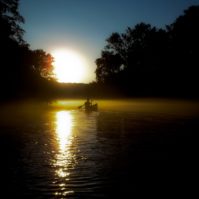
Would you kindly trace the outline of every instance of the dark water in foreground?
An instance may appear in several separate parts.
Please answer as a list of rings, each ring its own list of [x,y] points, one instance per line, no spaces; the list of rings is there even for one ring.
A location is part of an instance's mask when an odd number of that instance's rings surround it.
[[[1,198],[113,198],[135,198],[145,196],[157,196],[161,198],[164,196],[190,196],[195,195],[197,188],[196,184],[197,178],[196,176],[198,157],[197,151],[198,141],[196,136],[199,131],[198,102],[191,106],[189,102],[178,104],[178,111],[172,105],[165,102],[158,106],[156,101],[145,104],[145,108],[139,109],[140,104],[134,101],[126,103],[119,103],[119,108],[113,108],[107,109],[108,105],[101,109],[97,112],[87,113],[73,109],[57,108],[39,108],[41,105],[19,105],[15,109],[15,105],[4,107],[1,113],[0,120],[0,152],[1,162],[0,167],[1,179]]]

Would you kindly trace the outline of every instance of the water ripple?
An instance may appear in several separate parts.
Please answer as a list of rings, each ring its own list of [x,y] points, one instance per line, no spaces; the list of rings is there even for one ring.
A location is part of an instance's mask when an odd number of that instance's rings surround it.
[[[163,193],[165,190],[161,183],[166,187],[166,181],[176,173],[167,166],[168,171],[161,165],[156,164],[156,160],[160,161],[164,161],[165,165],[168,161],[173,165],[176,160],[184,159],[191,163],[194,154],[193,145],[195,134],[199,130],[198,123],[198,118],[176,118],[171,115],[152,114],[146,113],[139,114],[133,113],[104,112],[87,114],[83,112],[75,111],[61,111],[49,111],[42,115],[39,115],[21,126],[5,128],[1,127],[2,132],[1,135],[1,153],[4,160],[1,165],[1,169],[3,176],[5,190],[13,190],[11,194],[20,198],[107,198],[116,197],[127,198],[129,193],[141,193],[143,188],[147,193],[160,189]],[[185,181],[176,180],[182,187]],[[160,171],[164,169],[165,175]],[[6,154],[2,152],[6,150]]]

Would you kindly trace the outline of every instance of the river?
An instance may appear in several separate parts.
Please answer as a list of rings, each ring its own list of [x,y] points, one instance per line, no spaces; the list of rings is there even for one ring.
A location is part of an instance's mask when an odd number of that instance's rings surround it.
[[[150,99],[134,99],[132,100],[98,100],[99,111],[87,113],[76,108],[84,102],[80,100],[62,100],[49,103],[32,102],[24,102],[10,103],[1,106],[0,122],[1,192],[3,198],[84,198],[129,198],[147,196],[181,196],[194,194],[196,187],[194,179],[196,175],[197,145],[196,135],[199,131],[199,105],[198,101],[182,100]]]

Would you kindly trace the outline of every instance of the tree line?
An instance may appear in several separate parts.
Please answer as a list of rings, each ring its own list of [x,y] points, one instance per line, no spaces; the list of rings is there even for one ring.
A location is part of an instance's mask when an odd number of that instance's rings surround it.
[[[121,96],[189,96],[198,97],[198,93],[197,89],[199,81],[197,69],[199,65],[199,6],[192,6],[185,10],[183,14],[176,19],[172,24],[168,25],[164,28],[158,28],[146,23],[140,23],[132,27],[128,27],[124,33],[112,33],[107,40],[107,44],[101,52],[101,57],[96,60],[96,82],[88,85],[82,84],[77,85],[73,84],[67,85],[57,83],[53,74],[53,57],[48,53],[41,49],[31,50],[30,45],[23,39],[24,31],[21,27],[25,20],[19,13],[19,0],[0,0],[0,76],[0,100],[14,99],[22,97],[42,96],[45,97],[77,97],[81,94],[81,97],[92,96],[101,97],[105,97],[109,95]]]
[[[198,96],[198,90],[199,80],[198,76],[199,56],[199,6],[192,6],[184,11],[183,15],[179,16],[172,24],[168,25],[164,28],[158,28],[142,22],[132,27],[128,27],[124,33],[112,33],[109,38],[106,39],[107,44],[101,52],[101,57],[95,60],[97,67],[95,72],[96,76],[97,84],[105,88],[107,87],[116,88],[121,91],[122,94],[129,96],[138,96],[142,95],[149,96]]]
[[[43,90],[47,91],[49,86],[49,81],[48,81],[51,76],[52,70],[53,57],[48,53],[41,49],[31,50],[29,45],[23,38],[24,30],[20,27],[24,22],[24,18],[20,14],[18,9],[19,5],[19,0],[0,0],[0,61],[1,61],[0,65],[1,67],[0,72],[1,76],[0,81],[0,100],[5,99],[14,98],[22,96],[32,96],[37,95],[43,91]]]

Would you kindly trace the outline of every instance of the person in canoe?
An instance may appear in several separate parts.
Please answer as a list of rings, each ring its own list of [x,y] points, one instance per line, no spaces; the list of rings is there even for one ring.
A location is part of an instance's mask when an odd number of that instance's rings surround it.
[[[86,101],[84,104],[85,110],[90,110],[92,107],[92,103],[90,99],[88,97]]]
[[[92,99],[91,101],[88,97],[86,101],[82,106],[77,107],[80,109],[82,109],[82,108],[86,110],[84,111],[97,111],[98,109],[97,103],[95,104],[92,103]]]

